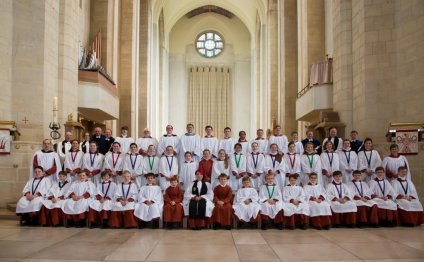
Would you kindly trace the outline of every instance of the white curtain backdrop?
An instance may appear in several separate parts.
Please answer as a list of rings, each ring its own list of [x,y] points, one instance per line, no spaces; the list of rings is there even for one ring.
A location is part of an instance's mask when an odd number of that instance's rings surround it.
[[[231,76],[230,69],[226,67],[193,67],[189,69],[188,104],[188,122],[194,124],[198,134],[202,136],[204,132],[204,128],[207,124],[213,126],[215,136],[221,138],[223,137],[223,130],[225,127],[230,125],[231,119]]]

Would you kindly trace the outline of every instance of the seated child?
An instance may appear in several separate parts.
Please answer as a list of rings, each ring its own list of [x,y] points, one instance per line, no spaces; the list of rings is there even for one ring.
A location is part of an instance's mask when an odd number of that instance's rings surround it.
[[[135,207],[135,201],[137,198],[138,190],[136,184],[131,182],[131,173],[128,171],[124,171],[122,176],[123,182],[117,185],[117,187],[114,198],[114,202],[107,226],[114,228],[118,228],[122,227],[127,228],[134,228],[138,226],[137,220],[134,215],[133,211]]]
[[[306,196],[303,188],[297,185],[297,175],[293,174],[289,176],[289,184],[283,188],[283,202],[295,209],[295,214],[291,216],[284,216],[284,225],[290,229],[294,229],[295,225],[299,226],[302,229],[306,229],[308,225],[310,210],[309,212],[309,207],[306,201]]]
[[[170,181],[170,186],[166,189],[164,197],[163,217],[163,221],[165,224],[166,228],[170,229],[175,228],[182,223],[184,216],[183,203],[182,205],[183,197],[183,191],[179,185],[179,176],[173,176]]]
[[[318,184],[318,177],[316,173],[309,173],[309,180],[308,184],[304,186],[305,194],[309,205],[310,215],[310,224],[316,229],[320,230],[322,229],[329,230],[331,226],[331,215],[332,217],[331,208],[329,202],[325,201],[326,199],[326,192],[322,184]]]
[[[387,226],[391,227],[396,225],[398,216],[397,211],[397,204],[393,201],[396,195],[390,183],[385,178],[385,172],[383,167],[375,167],[375,178],[369,182],[369,186],[371,191],[371,198],[377,203],[378,209],[378,216],[379,224],[383,226]]]
[[[91,196],[94,196],[96,191],[94,184],[90,181],[88,181],[87,176],[84,171],[78,174],[78,180],[72,183],[69,190],[67,194],[67,198],[62,208],[63,213],[64,213],[67,220],[67,226],[68,228],[73,221],[74,226],[79,227],[84,227],[86,224],[86,218]]]
[[[231,229],[232,207],[231,201],[232,197],[232,190],[230,186],[228,186],[228,176],[225,174],[221,174],[219,177],[219,183],[214,189],[214,203],[215,207],[213,211],[213,217],[212,215],[213,225],[213,229],[217,229],[222,226],[229,230]]]
[[[58,176],[60,181],[54,183],[52,187],[51,187],[46,195],[47,199],[42,200],[43,205],[40,212],[40,224],[44,226],[58,226],[63,224],[64,215],[62,211],[63,204],[65,203],[65,196],[66,196],[71,184],[67,179],[67,175],[65,171],[60,171]]]
[[[250,223],[251,228],[257,228],[257,223],[260,217],[259,215],[260,211],[259,196],[256,190],[251,187],[251,179],[248,177],[242,177],[242,186],[237,192],[234,201],[233,207],[236,218],[238,221],[238,228],[242,228],[242,223]]]
[[[210,219],[214,207],[213,200],[213,192],[209,183],[203,181],[203,171],[199,169],[196,173],[196,180],[191,183],[187,188],[184,195],[184,211],[185,215],[189,217],[188,222],[188,227],[194,230],[199,230],[209,225]]]
[[[378,226],[378,210],[377,203],[371,199],[371,192],[369,187],[366,182],[362,182],[362,172],[358,170],[354,170],[352,174],[354,179],[352,181],[349,185],[352,192],[354,196],[353,201],[356,205],[358,209],[356,219],[359,227],[369,224],[373,226]]]
[[[159,228],[159,220],[161,217],[163,210],[163,195],[160,187],[155,184],[155,178],[153,173],[149,173],[145,175],[147,183],[148,184],[141,187],[137,197],[138,202],[135,206],[134,212],[134,216],[138,218],[141,222],[143,226],[148,222],[152,222],[152,228]]]
[[[42,206],[42,202],[43,198],[47,193],[51,186],[49,179],[44,179],[44,169],[40,166],[36,166],[34,169],[34,178],[31,178],[26,184],[23,190],[23,197],[21,197],[17,204],[16,210],[16,214],[21,217],[21,226],[38,225],[39,216],[39,212]]]
[[[91,201],[89,205],[89,211],[88,216],[90,223],[90,228],[97,227],[95,226],[99,225],[103,228],[107,227],[109,217],[113,206],[113,202],[117,186],[115,183],[110,180],[110,174],[108,171],[104,171],[101,175],[102,181],[97,183],[97,189],[95,197],[95,200]]]
[[[419,200],[416,189],[412,181],[408,179],[408,171],[406,166],[402,166],[398,168],[398,177],[396,180],[392,180],[392,184],[396,198],[396,202],[398,206],[399,219],[401,224],[409,226],[418,226],[423,224],[423,209],[422,205]]]
[[[342,183],[342,172],[337,170],[333,172],[333,182],[329,183],[327,187],[327,198],[330,203],[332,211],[332,224],[334,227],[338,227],[341,225],[345,225],[349,227],[355,226],[356,222],[356,216],[357,208],[353,201],[353,194],[349,188],[346,184]]]

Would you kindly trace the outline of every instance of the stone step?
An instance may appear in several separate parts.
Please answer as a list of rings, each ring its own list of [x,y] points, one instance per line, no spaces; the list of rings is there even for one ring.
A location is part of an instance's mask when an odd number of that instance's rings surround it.
[[[17,215],[16,216],[15,212],[9,211],[11,210],[1,208],[0,211],[0,220],[17,220],[19,219]]]
[[[7,210],[8,210],[14,213],[16,212],[16,203],[10,203],[8,204],[7,205]]]

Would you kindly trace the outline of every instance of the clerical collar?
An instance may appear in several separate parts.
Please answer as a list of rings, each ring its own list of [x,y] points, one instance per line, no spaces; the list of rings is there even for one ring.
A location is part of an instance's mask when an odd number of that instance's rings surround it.
[[[282,134],[274,134],[274,136],[282,136]]]
[[[196,134],[194,133],[185,133],[186,136],[194,136]]]
[[[177,136],[175,134],[165,134],[164,137],[170,137]]]
[[[98,137],[98,139],[102,137],[100,136],[96,136],[97,139]]]
[[[52,150],[48,150],[42,149],[41,151],[44,153],[50,153],[54,151]]]

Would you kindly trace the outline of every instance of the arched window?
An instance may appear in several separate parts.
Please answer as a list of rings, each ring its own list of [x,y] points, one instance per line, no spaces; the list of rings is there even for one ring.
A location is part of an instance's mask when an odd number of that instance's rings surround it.
[[[208,58],[212,58],[217,56],[223,51],[224,45],[223,37],[216,32],[212,31],[207,31],[202,33],[196,38],[196,42],[195,45],[198,52],[201,55]]]

